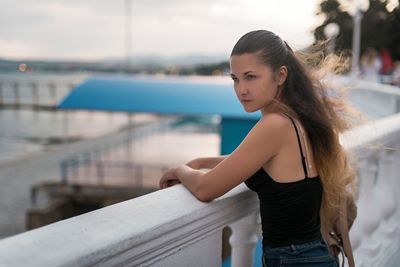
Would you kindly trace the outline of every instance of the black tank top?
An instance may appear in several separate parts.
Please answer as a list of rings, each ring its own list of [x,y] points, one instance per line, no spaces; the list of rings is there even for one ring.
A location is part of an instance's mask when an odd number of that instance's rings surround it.
[[[262,168],[244,182],[248,188],[256,192],[260,201],[260,211],[262,226],[263,246],[276,247],[302,243],[320,238],[320,209],[322,197],[322,185],[319,176],[309,178],[297,128],[293,120],[289,115],[285,114],[292,122],[295,129],[299,145],[302,163],[305,175],[305,179],[293,182],[282,183],[274,181],[270,175]]]

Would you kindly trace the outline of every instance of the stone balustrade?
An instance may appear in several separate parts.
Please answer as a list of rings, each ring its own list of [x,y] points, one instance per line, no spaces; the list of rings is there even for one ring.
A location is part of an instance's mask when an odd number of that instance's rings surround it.
[[[209,203],[202,203],[181,185],[175,186],[88,213],[5,239],[0,241],[0,266],[164,266],[221,266],[222,229],[229,225],[233,231],[230,240],[232,250],[232,267],[252,266],[254,259],[254,249],[260,234],[260,226],[257,195],[241,184],[223,196]],[[355,128],[341,136],[341,143],[356,156],[358,164],[359,181],[358,216],[350,233],[357,267],[383,267],[393,254],[400,249],[400,212],[398,206],[400,202],[400,151],[400,113]]]
[[[357,202],[358,208],[358,216],[350,232],[350,237],[353,247],[356,265],[360,267],[379,266],[385,266],[385,264],[395,252],[400,250],[400,212],[398,207],[400,202],[400,158],[400,114],[397,114],[356,128],[342,136],[342,143],[351,151],[356,155],[358,164],[359,184],[359,194]]]

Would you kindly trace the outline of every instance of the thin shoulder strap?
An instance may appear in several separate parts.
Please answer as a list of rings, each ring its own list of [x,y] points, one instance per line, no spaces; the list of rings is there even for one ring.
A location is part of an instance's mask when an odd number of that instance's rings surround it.
[[[293,119],[286,113],[284,113],[292,122],[293,125],[295,129],[298,142],[298,143],[300,150],[301,156],[303,168],[305,175],[306,178],[308,178],[308,174],[306,166],[305,157],[303,153],[302,147],[300,141],[298,130]]]

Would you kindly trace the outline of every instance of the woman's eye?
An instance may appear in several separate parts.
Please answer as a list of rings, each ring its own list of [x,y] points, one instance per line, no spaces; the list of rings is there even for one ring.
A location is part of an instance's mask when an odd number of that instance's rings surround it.
[[[247,75],[246,78],[248,80],[254,79],[256,76],[254,75]]]
[[[236,77],[231,77],[231,78],[235,83],[238,79]]]

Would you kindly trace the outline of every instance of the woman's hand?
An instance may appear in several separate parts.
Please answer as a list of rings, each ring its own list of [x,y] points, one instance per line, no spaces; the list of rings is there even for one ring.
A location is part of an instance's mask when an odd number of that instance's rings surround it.
[[[159,182],[159,187],[162,189],[181,183],[184,186],[197,198],[202,201],[201,195],[201,191],[203,187],[204,178],[203,180],[204,171],[194,169],[184,164],[169,169],[163,174]]]
[[[169,169],[162,175],[162,176],[159,182],[159,187],[162,189],[175,185],[181,183],[179,179],[176,174],[176,172],[179,167],[173,167]]]

